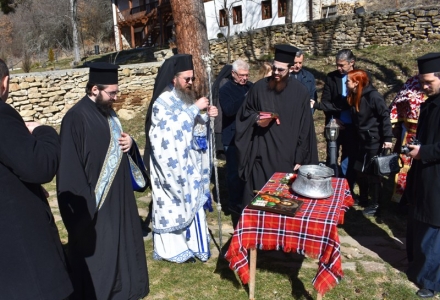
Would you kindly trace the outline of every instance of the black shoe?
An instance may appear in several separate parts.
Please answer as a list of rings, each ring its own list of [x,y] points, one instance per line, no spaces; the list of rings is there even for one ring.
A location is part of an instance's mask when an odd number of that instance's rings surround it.
[[[379,206],[378,204],[374,204],[367,207],[363,210],[363,215],[368,216],[376,216],[378,214]]]
[[[419,289],[416,293],[417,296],[421,298],[431,298],[435,296],[438,293],[434,291],[429,289],[421,288],[423,289]]]
[[[367,207],[368,205],[368,199],[362,199],[359,197],[355,197],[354,200],[354,206],[363,207]]]

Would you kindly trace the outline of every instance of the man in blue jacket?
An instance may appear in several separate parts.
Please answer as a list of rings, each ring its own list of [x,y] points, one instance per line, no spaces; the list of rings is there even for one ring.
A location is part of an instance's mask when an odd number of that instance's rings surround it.
[[[317,101],[317,93],[315,79],[313,74],[303,68],[304,58],[304,52],[301,50],[299,48],[295,55],[294,61],[292,66],[290,76],[298,80],[306,86],[309,92],[311,101]],[[312,114],[314,111],[313,106],[312,108]]]

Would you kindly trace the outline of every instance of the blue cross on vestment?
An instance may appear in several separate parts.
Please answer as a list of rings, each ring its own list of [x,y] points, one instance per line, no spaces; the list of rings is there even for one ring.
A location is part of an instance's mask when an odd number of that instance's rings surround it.
[[[158,197],[157,202],[156,200],[156,204],[160,207],[158,208],[162,208],[165,203],[166,202],[162,201],[161,197]]]
[[[171,185],[169,183],[165,182],[162,186],[163,186],[163,189],[168,190],[172,189],[171,188]]]
[[[164,139],[163,137],[161,145],[164,150],[167,150],[168,148],[167,144],[168,145],[169,145],[169,141]]]
[[[158,178],[157,177],[154,181],[154,183],[157,188],[158,189],[159,189],[161,185],[160,186],[160,182]]]
[[[164,227],[166,227],[169,222],[168,220],[167,220],[162,216],[160,221],[158,222]]]
[[[168,161],[167,166],[172,168],[175,169],[177,167],[178,161],[177,159],[172,159],[171,157],[167,159],[169,160]]]
[[[194,190],[196,190],[200,188],[201,181],[195,180],[194,181]]]
[[[170,201],[175,204],[177,205],[175,206],[180,206],[181,201],[182,202],[178,197],[174,196],[173,195],[173,199]]]
[[[184,177],[183,179],[181,175],[179,175],[178,178],[177,183],[179,183],[183,188],[185,185],[186,180]]]
[[[185,197],[185,202],[187,203],[191,203],[191,195],[190,194],[186,194]]]
[[[194,173],[194,169],[196,168],[192,165],[188,165],[187,168],[188,168],[187,172],[189,175],[193,175]]]
[[[191,123],[186,120],[185,120],[183,125],[182,128],[184,130],[188,132],[191,132],[192,131],[192,127],[193,127]]]
[[[159,121],[157,126],[160,127],[161,131],[162,130],[164,129],[166,124],[167,124],[167,121],[162,119],[162,120]]]
[[[185,218],[183,218],[181,214],[179,214],[177,220],[176,218],[176,223],[178,223],[180,225],[184,224],[185,220],[186,222]]]
[[[159,112],[159,108],[157,106],[153,106],[153,114],[155,115]]]
[[[180,130],[178,130],[175,136],[174,136],[176,140],[183,141],[183,132]]]
[[[188,158],[189,150],[191,150],[187,147],[188,148],[185,148],[183,156],[183,158],[186,158],[184,159]]]
[[[178,114],[173,114],[170,119],[175,122],[178,120]]]

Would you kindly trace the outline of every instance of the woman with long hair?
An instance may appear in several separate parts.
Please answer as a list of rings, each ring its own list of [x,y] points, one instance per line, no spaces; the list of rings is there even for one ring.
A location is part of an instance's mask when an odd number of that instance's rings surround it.
[[[357,69],[350,71],[347,75],[346,85],[348,94],[347,99],[348,103],[351,107],[351,112],[353,123],[356,129],[359,148],[354,168],[359,173],[357,174],[360,198],[359,205],[367,207],[363,210],[364,215],[370,216],[377,215],[379,207],[379,202],[381,186],[380,176],[374,175],[373,165],[370,160],[382,151],[382,148],[391,148],[393,134],[390,119],[390,114],[383,97],[371,84],[368,74],[362,70]],[[371,202],[368,201],[368,196],[371,191]]]

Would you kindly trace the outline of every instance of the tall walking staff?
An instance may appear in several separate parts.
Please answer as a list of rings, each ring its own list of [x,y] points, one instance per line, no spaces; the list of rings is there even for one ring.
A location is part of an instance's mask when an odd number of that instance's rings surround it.
[[[219,231],[219,243],[220,251],[222,248],[222,225],[221,214],[222,208],[220,199],[219,184],[218,175],[217,160],[215,154],[216,153],[215,148],[215,141],[214,122],[214,118],[210,118],[210,133],[211,137],[209,140],[211,152],[211,158],[214,163],[214,173],[215,181],[216,195],[217,199],[215,199],[217,204],[218,219]],[[212,97],[211,74],[211,61],[213,58],[213,54],[208,54],[200,56],[205,64],[208,76],[209,96],[210,105],[212,105]]]

